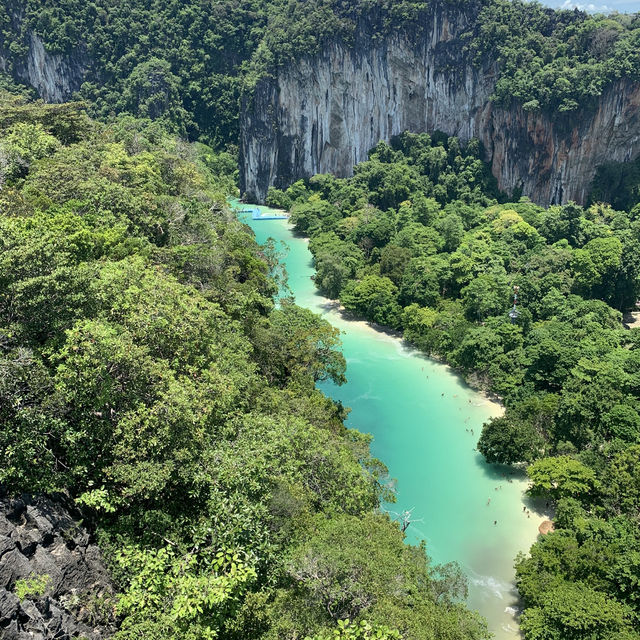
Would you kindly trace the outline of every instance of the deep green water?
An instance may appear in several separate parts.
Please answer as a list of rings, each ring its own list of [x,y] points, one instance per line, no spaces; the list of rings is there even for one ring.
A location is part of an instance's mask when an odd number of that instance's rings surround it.
[[[318,295],[311,277],[314,272],[306,240],[293,235],[287,221],[254,221],[245,215],[244,220],[252,227],[260,244],[271,237],[279,243],[278,248],[286,251],[285,261],[289,286],[298,304],[320,313],[342,331],[343,350],[347,363],[347,385],[322,384],[322,391],[352,409],[347,425],[373,435],[372,452],[387,465],[391,476],[397,480],[397,503],[387,508],[396,513],[411,509],[414,521],[406,531],[410,542],[426,541],[428,553],[437,564],[457,560],[469,578],[470,590],[468,603],[486,617],[496,638],[514,640],[518,635],[513,609],[517,604],[517,593],[513,584],[513,560],[519,551],[527,551],[535,539],[540,517],[532,510],[530,517],[523,511],[525,482],[505,468],[487,465],[474,449],[484,421],[500,412],[500,408],[469,388],[450,368],[426,358],[408,347],[399,339],[376,330],[365,323],[343,318],[332,302]],[[527,500],[527,509],[534,508]]]

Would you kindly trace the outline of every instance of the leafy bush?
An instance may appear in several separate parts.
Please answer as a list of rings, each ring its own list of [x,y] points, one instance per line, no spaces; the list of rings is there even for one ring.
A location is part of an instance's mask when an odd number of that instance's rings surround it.
[[[46,591],[51,582],[51,577],[47,574],[43,574],[41,575],[33,575],[29,578],[17,580],[14,586],[14,592],[20,601],[37,598],[45,594]]]

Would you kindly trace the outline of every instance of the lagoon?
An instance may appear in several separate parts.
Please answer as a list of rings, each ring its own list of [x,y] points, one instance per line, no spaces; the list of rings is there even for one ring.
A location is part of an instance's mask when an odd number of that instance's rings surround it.
[[[312,279],[314,271],[307,241],[294,235],[287,220],[252,219],[251,213],[239,214],[241,219],[252,228],[260,244],[273,237],[284,257],[289,287],[298,304],[319,313],[342,332],[343,352],[347,362],[347,383],[339,387],[331,383],[319,385],[325,393],[351,409],[347,422],[348,426],[373,435],[372,452],[388,466],[390,476],[396,480],[397,503],[385,507],[395,519],[404,511],[411,511],[411,523],[407,530],[407,541],[415,543],[425,540],[428,553],[435,563],[458,562],[469,579],[469,606],[480,611],[498,640],[512,640],[519,637],[516,613],[518,603],[513,564],[518,552],[527,551],[536,538],[542,516],[525,496],[526,481],[507,467],[486,464],[475,448],[484,421],[502,412],[501,407],[468,387],[458,375],[448,367],[424,356],[396,337],[360,321],[345,318],[334,303],[318,294]]]

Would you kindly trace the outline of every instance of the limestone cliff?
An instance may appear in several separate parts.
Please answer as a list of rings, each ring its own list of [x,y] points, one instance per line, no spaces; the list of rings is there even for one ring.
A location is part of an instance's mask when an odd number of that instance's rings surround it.
[[[372,146],[404,131],[427,132],[439,130],[466,140],[474,136],[482,141],[500,188],[509,193],[520,191],[542,205],[585,200],[597,165],[610,161],[628,161],[640,154],[640,84],[622,79],[610,85],[597,101],[572,114],[552,116],[526,111],[517,105],[508,109],[497,107],[490,99],[499,70],[490,59],[477,66],[464,52],[460,35],[471,28],[474,16],[447,5],[436,10],[418,28],[407,28],[380,39],[372,38],[365,23],[360,24],[353,43],[348,45],[338,40],[327,43],[318,54],[277,69],[272,77],[261,80],[243,104],[241,116],[241,189],[251,200],[264,201],[269,185],[284,187],[297,179],[319,173],[332,173],[343,177],[351,175],[353,165],[363,160]]]
[[[31,30],[22,28],[25,9],[23,3],[10,0],[6,7],[15,32],[22,32],[20,49],[26,53],[16,54],[9,49],[10,43],[0,43],[0,71],[8,74],[20,83],[33,87],[41,98],[47,102],[62,102],[69,99],[75,91],[79,90],[87,72],[88,60],[83,45],[79,45],[76,51],[68,55],[48,53],[40,36]]]

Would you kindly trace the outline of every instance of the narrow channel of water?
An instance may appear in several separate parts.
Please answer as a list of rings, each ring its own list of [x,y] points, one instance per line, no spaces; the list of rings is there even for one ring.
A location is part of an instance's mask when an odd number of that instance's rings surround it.
[[[311,255],[305,239],[294,236],[286,220],[252,220],[250,215],[239,215],[250,226],[261,244],[271,237],[286,248],[285,262],[289,286],[298,304],[320,313],[342,332],[343,350],[347,363],[347,384],[340,387],[330,384],[320,386],[324,392],[352,409],[347,422],[348,426],[373,435],[372,452],[388,466],[391,476],[397,480],[397,503],[388,508],[397,513],[412,509],[412,523],[406,532],[410,542],[426,541],[428,554],[437,564],[457,560],[469,578],[469,606],[480,611],[498,640],[513,640],[519,636],[514,610],[517,606],[513,562],[518,552],[527,551],[536,538],[540,518],[529,501],[523,502],[526,483],[507,469],[486,464],[475,448],[483,424],[490,416],[500,414],[500,407],[473,391],[447,366],[426,358],[396,338],[374,329],[366,323],[345,319],[330,301],[318,295],[311,277],[314,272]]]

